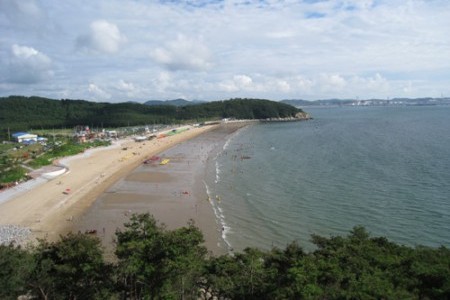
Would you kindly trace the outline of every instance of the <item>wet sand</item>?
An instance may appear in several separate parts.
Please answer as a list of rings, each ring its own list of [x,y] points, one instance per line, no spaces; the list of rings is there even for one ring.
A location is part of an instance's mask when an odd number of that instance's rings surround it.
[[[169,229],[173,229],[186,226],[191,218],[204,234],[206,247],[214,254],[225,254],[227,250],[221,239],[221,228],[217,221],[207,195],[204,180],[206,173],[206,164],[208,160],[213,159],[210,154],[217,153],[219,146],[227,136],[236,130],[246,125],[245,123],[238,123],[225,125],[183,142],[159,154],[160,159],[170,159],[169,163],[165,165],[160,165],[159,161],[148,164],[142,164],[110,186],[79,219],[74,220],[72,230],[84,232],[92,229],[96,231],[108,253],[113,248],[116,229],[122,229],[124,224],[133,213],[141,213],[148,212]]]
[[[138,143],[130,139],[118,141],[115,146],[103,148],[97,148],[75,156],[61,159],[60,163],[70,167],[68,172],[52,180],[44,180],[38,185],[29,186],[25,184],[26,188],[17,192],[18,193],[0,204],[0,225],[14,225],[29,228],[32,232],[26,241],[34,242],[36,238],[46,238],[51,241],[57,239],[60,235],[72,230],[73,223],[82,217],[100,195],[113,184],[128,174],[137,167],[141,165],[143,160],[185,141],[202,134],[214,128],[213,125],[200,128],[192,128],[182,133],[160,139]]]

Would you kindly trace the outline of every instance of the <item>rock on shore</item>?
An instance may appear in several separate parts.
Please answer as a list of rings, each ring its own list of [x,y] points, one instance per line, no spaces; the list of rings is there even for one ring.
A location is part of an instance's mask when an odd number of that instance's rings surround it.
[[[17,225],[13,225],[7,224],[9,225],[0,225],[0,245],[8,245],[11,243],[13,243],[17,245],[22,243],[27,240],[27,238],[31,233],[31,229],[26,227],[22,227]]]

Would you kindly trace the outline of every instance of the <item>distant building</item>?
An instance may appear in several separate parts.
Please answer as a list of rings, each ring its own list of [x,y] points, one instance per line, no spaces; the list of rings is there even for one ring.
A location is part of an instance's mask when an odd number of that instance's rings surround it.
[[[117,131],[111,130],[110,131],[106,131],[106,136],[109,138],[117,138],[118,136]]]
[[[18,132],[11,135],[16,142],[23,143],[36,142],[38,138],[38,136],[34,134],[32,134],[25,132]]]

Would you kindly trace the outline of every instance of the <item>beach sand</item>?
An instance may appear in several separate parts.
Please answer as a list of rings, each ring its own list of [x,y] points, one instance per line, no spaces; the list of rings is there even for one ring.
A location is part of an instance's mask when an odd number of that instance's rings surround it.
[[[193,128],[182,133],[167,137],[139,143],[132,140],[121,141],[118,145],[100,149],[94,149],[73,157],[63,159],[59,162],[68,166],[70,172],[35,187],[0,205],[0,224],[12,224],[30,228],[32,232],[30,240],[37,238],[46,238],[51,241],[70,231],[78,231],[95,230],[107,251],[111,249],[115,231],[128,221],[132,213],[148,212],[170,229],[186,226],[190,218],[203,231],[207,248],[215,254],[221,254],[227,251],[219,245],[221,233],[211,206],[208,201],[203,181],[205,174],[205,165],[211,151],[217,147],[218,140],[223,139],[224,135],[246,125],[245,122],[227,125]],[[145,160],[154,154],[171,160],[167,165],[151,164],[141,164]],[[222,131],[219,135],[214,131]]]
[[[123,229],[123,224],[128,221],[130,216],[134,213],[148,212],[169,229],[173,229],[186,226],[191,219],[201,230],[205,238],[205,245],[214,255],[227,253],[227,249],[221,238],[222,230],[216,219],[213,209],[209,201],[204,182],[207,164],[220,151],[224,141],[229,134],[240,128],[242,124],[223,125],[194,138],[178,144],[158,154],[160,160],[169,159],[168,164],[162,165],[157,162],[141,165],[109,187],[79,219],[74,221],[73,231],[85,232],[95,230],[107,252],[113,248],[116,229]]]
[[[69,166],[69,172],[42,184],[35,186],[0,205],[0,224],[12,224],[30,228],[32,232],[30,239],[39,238],[46,238],[53,241],[61,234],[67,233],[73,226],[72,221],[80,218],[98,197],[112,184],[141,164],[144,159],[170,148],[177,144],[190,139],[211,130],[214,125],[191,129],[182,133],[160,139],[138,143],[130,139],[120,141],[114,146],[93,149],[72,157],[61,159],[60,163]],[[70,190],[69,194],[63,193]]]

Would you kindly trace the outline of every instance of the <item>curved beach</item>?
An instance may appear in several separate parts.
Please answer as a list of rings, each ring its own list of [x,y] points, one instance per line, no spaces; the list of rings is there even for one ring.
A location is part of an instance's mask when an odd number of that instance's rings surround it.
[[[61,164],[68,166],[68,172],[52,180],[33,186],[0,204],[0,225],[11,225],[29,228],[31,232],[27,239],[32,242],[36,238],[46,238],[53,241],[59,236],[82,226],[81,219],[100,195],[115,183],[138,167],[147,158],[160,153],[176,145],[200,135],[217,127],[217,125],[198,128],[193,128],[178,134],[139,143],[129,139],[118,142],[114,145],[109,147],[93,149],[81,154],[61,160]],[[214,215],[211,209],[206,206],[202,205],[201,213],[203,217],[198,217],[196,223],[203,232],[211,231],[214,220]],[[179,224],[172,224],[166,220],[165,216],[171,214],[170,209],[161,211],[149,212],[154,214],[155,218],[164,222],[170,227],[175,227]],[[216,243],[217,237],[206,235],[207,240],[206,245],[211,249]],[[199,207],[196,212],[200,214]],[[173,220],[179,220],[175,216]]]
[[[216,216],[213,206],[213,200],[208,196],[205,181],[208,174],[207,169],[221,151],[224,143],[234,131],[246,125],[245,123],[231,123],[218,126],[211,130],[193,138],[177,144],[161,152],[155,157],[138,166],[120,178],[107,188],[80,217],[71,222],[73,231],[88,232],[95,232],[101,240],[104,247],[108,250],[114,249],[114,239],[116,230],[122,228],[124,223],[128,221],[131,214],[148,212],[169,229],[173,229],[185,226],[192,219],[203,233],[206,247],[215,254],[224,254],[229,249],[222,238],[222,226]]]

